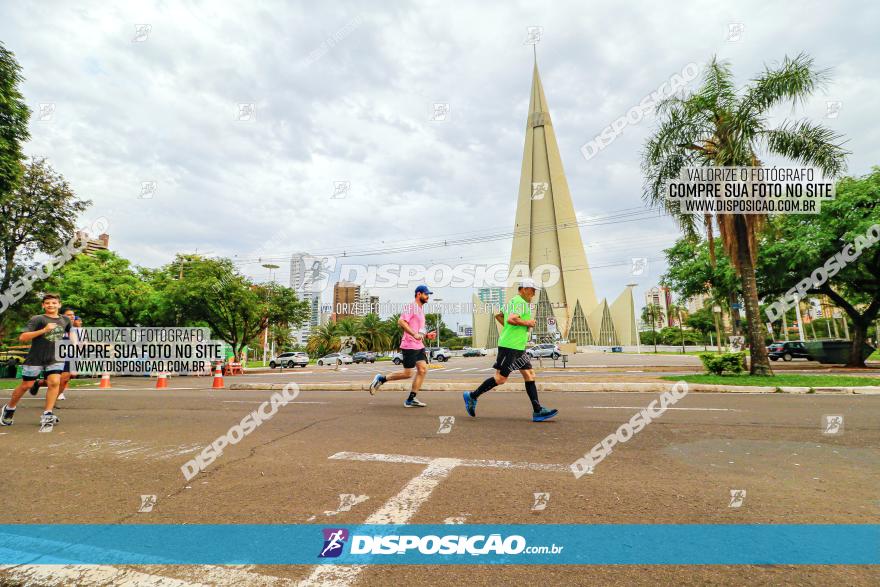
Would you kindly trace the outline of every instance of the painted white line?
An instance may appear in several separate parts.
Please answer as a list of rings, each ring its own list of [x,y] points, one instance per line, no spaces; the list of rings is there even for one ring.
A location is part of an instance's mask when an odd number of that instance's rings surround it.
[[[703,408],[667,407],[666,410],[693,411],[726,411],[739,412],[744,410],[723,408]],[[634,409],[639,410],[644,408],[644,406],[584,406],[583,409]]]
[[[571,472],[570,466],[565,465],[492,460],[470,459],[457,459],[458,466],[511,469],[526,469],[540,471]],[[429,464],[437,459],[430,457],[424,457],[395,454],[363,453],[350,452],[340,452],[328,457],[333,460],[348,460],[376,462],[416,464]]]
[[[570,467],[564,465],[488,460],[425,457],[393,454],[340,452],[328,457],[334,460],[350,460],[370,462],[417,464],[427,465],[421,473],[407,483],[401,491],[365,520],[363,524],[404,524],[410,521],[418,510],[428,499],[435,488],[458,466],[516,469],[524,469],[570,473]],[[301,587],[317,585],[332,587],[345,587],[353,583],[366,565],[341,566],[337,565],[320,565],[315,567],[310,575],[300,583]]]

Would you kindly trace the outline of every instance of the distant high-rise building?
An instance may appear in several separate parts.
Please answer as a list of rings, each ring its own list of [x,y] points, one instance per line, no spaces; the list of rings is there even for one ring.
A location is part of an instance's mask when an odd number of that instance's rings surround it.
[[[646,305],[652,304],[659,307],[662,313],[658,312],[654,319],[654,328],[659,329],[669,326],[673,324],[672,318],[676,318],[677,325],[677,317],[671,317],[668,310],[672,303],[671,293],[668,287],[662,286],[655,286],[646,291],[645,298]]]
[[[360,285],[351,282],[341,281],[334,284],[333,307],[334,321],[356,316],[360,316],[359,309],[363,304],[363,299]]]
[[[291,329],[291,334],[295,342],[300,345],[306,345],[312,329],[320,324],[321,291],[316,291],[312,283],[307,278],[307,269],[303,262],[303,257],[308,257],[303,253],[291,255],[290,268],[290,286],[301,301],[307,301],[309,305],[309,317],[300,327]]]
[[[460,337],[473,337],[473,330],[472,326],[468,325],[458,325],[457,335]]]
[[[477,295],[480,301],[485,304],[499,307],[503,307],[505,300],[505,290],[501,287],[485,287],[478,289]]]

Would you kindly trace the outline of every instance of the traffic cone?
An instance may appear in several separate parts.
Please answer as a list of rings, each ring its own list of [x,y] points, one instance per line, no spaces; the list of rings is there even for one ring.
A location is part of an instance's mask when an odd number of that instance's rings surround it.
[[[212,385],[212,389],[224,389],[222,370],[220,364],[217,364]]]
[[[156,389],[164,389],[168,387],[167,380],[167,374],[163,372],[164,373],[159,373],[157,380]]]
[[[99,388],[103,389],[107,389],[111,388],[110,377],[110,373],[103,373],[101,377],[101,382],[100,380]]]

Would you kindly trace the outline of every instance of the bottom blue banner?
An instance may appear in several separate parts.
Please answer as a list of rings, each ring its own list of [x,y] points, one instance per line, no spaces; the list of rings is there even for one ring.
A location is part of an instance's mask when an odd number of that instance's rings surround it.
[[[623,564],[679,565],[816,564],[878,564],[880,560],[880,525],[399,525],[317,526],[313,525],[0,525],[0,564],[263,564],[267,565],[358,564],[552,564],[574,565]]]

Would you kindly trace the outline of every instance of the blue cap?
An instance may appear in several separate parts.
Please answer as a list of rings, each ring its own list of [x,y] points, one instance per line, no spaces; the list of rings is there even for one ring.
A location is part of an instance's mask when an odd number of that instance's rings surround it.
[[[415,290],[415,294],[423,293],[426,294],[433,295],[433,294],[426,285],[419,285]]]

